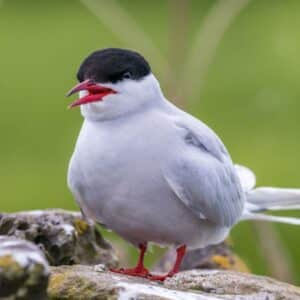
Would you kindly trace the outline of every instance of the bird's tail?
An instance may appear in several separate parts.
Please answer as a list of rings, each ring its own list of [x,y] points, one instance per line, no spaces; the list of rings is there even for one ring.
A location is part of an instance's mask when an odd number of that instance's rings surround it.
[[[266,211],[289,210],[300,209],[300,189],[277,188],[271,187],[263,187],[255,188],[256,180],[254,173],[250,169],[236,164],[236,169],[238,173],[242,186],[246,195],[246,201],[244,210],[241,220],[257,220],[286,223],[296,225],[300,225],[300,218],[278,216],[268,215],[260,212]]]

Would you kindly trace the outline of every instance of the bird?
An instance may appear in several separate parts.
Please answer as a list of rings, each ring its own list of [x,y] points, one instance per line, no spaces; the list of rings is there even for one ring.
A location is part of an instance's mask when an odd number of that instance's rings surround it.
[[[300,225],[300,219],[267,215],[260,212],[269,209],[288,209],[300,207],[300,193],[298,189],[254,188],[255,182],[254,174],[246,167],[234,164],[229,153],[218,135],[204,123],[176,106],[166,99],[158,81],[146,59],[135,50],[116,48],[105,48],[93,52],[83,60],[77,73],[78,84],[73,87],[67,95],[79,94],[79,98],[70,104],[70,108],[79,107],[84,120],[69,165],[67,179],[68,185],[84,216],[102,224],[139,249],[140,253],[137,264],[134,268],[110,270],[117,273],[143,277],[152,280],[163,281],[178,272],[183,258],[187,250],[198,249],[225,241],[232,227],[241,221],[252,219],[290,223]],[[172,268],[167,274],[153,274],[144,266],[144,257],[149,245],[153,243],[176,248],[176,259]]]

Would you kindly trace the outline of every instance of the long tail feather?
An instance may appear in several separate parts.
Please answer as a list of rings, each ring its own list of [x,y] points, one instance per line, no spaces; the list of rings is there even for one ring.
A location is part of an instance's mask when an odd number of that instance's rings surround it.
[[[296,225],[300,225],[300,218],[288,217],[277,216],[269,215],[258,213],[244,213],[242,217],[242,220],[252,220],[263,221],[276,222],[289,224]]]
[[[279,210],[293,210],[300,209],[300,189],[285,188],[265,187],[254,188],[255,184],[255,176],[253,172],[249,169],[239,165],[235,165],[239,177],[246,196],[246,200],[244,212],[241,220],[260,220],[265,221],[285,223],[297,225],[300,225],[300,218],[267,215],[258,212],[270,210],[272,211]]]
[[[247,202],[251,204],[252,206],[257,208],[257,210],[281,210],[300,209],[300,189],[289,189],[281,188],[265,187],[261,187],[249,191],[246,193],[247,197]]]

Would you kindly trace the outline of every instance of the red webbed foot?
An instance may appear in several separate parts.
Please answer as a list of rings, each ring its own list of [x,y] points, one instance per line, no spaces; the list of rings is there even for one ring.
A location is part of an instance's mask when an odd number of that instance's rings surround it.
[[[146,278],[150,280],[157,281],[163,281],[171,277],[177,273],[179,271],[181,263],[186,251],[186,246],[184,245],[178,248],[177,249],[177,255],[175,263],[171,271],[165,275],[158,275],[152,274],[145,268],[143,263],[144,257],[145,251],[146,253],[147,246],[146,244],[143,244],[139,245],[140,250],[140,254],[137,266],[135,268],[125,269],[124,268],[118,269],[111,269],[110,271],[115,273],[133,276],[141,277]]]

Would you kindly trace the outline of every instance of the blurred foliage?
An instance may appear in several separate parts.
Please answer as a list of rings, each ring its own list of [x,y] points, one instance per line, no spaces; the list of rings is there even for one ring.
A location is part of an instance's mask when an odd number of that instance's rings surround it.
[[[139,50],[148,49],[143,52],[152,65],[154,73],[162,80],[162,87],[170,98],[180,95],[180,104],[215,130],[226,144],[234,160],[253,169],[257,175],[259,185],[294,187],[300,186],[299,162],[300,142],[299,138],[300,86],[300,2],[296,0],[253,0],[235,16],[218,42],[205,73],[200,70],[190,71],[182,81],[181,76],[193,45],[195,37],[206,17],[216,5],[216,1],[206,0],[180,1],[176,0],[162,1],[119,0],[116,4],[126,12],[138,29],[138,33],[132,31],[132,35],[118,34],[118,25],[126,33],[127,20],[110,15],[113,8],[107,6],[109,1],[98,1],[98,9],[103,9],[100,19],[84,5],[91,1],[51,0],[7,0],[0,3],[0,36],[1,40],[0,71],[1,106],[0,115],[0,127],[1,145],[0,151],[1,211],[10,211],[56,207],[71,209],[77,208],[66,186],[66,170],[82,120],[78,111],[67,111],[68,100],[64,98],[65,92],[75,84],[75,73],[81,60],[93,50],[110,46],[132,48]],[[246,222],[235,227],[232,236],[234,248],[245,260],[253,271],[260,274],[270,274],[256,235],[257,228]],[[281,259],[290,259],[295,282],[300,284],[300,229],[291,225],[274,225],[288,254]],[[169,65],[173,79],[169,81],[162,65]],[[209,30],[200,46],[203,50],[210,36]],[[196,65],[199,57],[192,55]],[[192,99],[184,99],[187,94],[192,95]],[[300,218],[300,212],[292,213]],[[147,37],[139,39],[143,33]],[[189,86],[189,82],[197,83]]]

